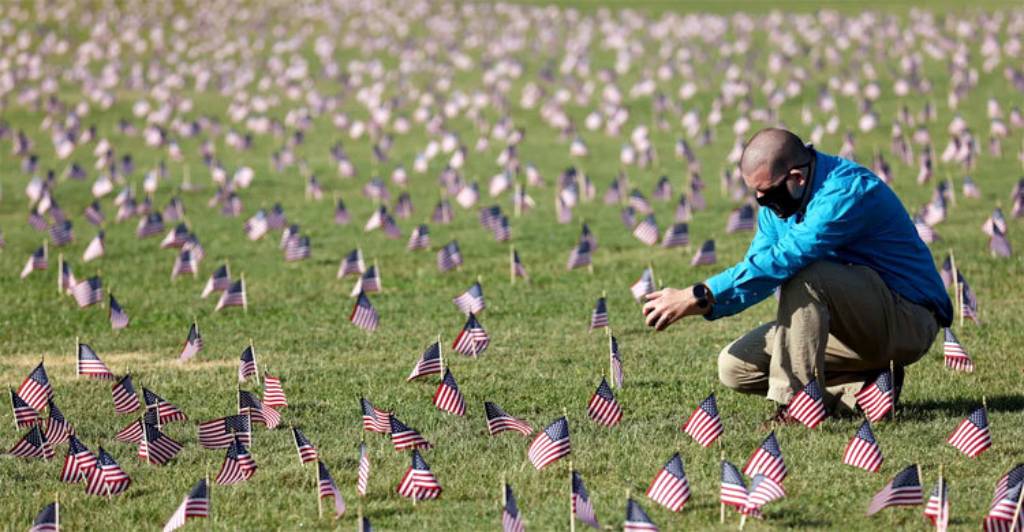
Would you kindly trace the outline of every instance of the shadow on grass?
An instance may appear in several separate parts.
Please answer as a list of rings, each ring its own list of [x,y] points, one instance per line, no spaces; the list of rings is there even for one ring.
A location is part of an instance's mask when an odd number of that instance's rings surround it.
[[[957,398],[956,399],[930,400],[920,402],[904,403],[899,415],[900,418],[911,421],[924,421],[942,417],[960,417],[965,416],[972,410],[981,404],[979,399]],[[1024,395],[999,395],[997,396],[987,397],[987,412],[1017,412],[1024,411]]]

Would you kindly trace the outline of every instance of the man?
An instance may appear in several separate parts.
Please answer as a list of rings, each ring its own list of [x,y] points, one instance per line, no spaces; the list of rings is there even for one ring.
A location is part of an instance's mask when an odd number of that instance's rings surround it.
[[[920,240],[912,221],[895,193],[870,171],[850,161],[815,151],[789,131],[771,128],[756,133],[745,146],[739,171],[760,205],[757,232],[742,262],[686,290],[667,288],[648,295],[643,311],[647,324],[660,331],[684,316],[699,315],[712,320],[738,313],[779,291],[777,318],[729,344],[718,356],[719,378],[724,385],[740,392],[763,394],[780,405],[771,422],[789,422],[784,405],[812,379],[818,378],[838,411],[854,411],[856,394],[865,382],[894,364],[897,397],[902,383],[902,368],[917,361],[927,352],[940,326],[951,324],[953,308],[926,245]]]

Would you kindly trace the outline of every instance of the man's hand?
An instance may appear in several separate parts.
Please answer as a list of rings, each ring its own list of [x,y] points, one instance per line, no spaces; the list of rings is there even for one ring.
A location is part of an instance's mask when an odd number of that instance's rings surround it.
[[[659,331],[663,330],[673,323],[683,317],[693,315],[703,315],[710,311],[710,304],[703,308],[699,306],[697,298],[693,296],[692,286],[684,289],[665,288],[646,295],[647,302],[643,308],[646,324]]]

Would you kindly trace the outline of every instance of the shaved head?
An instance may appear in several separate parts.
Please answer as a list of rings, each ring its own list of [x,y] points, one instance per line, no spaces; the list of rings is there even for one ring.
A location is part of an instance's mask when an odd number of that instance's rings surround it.
[[[740,171],[747,183],[753,188],[759,188],[770,182],[772,178],[780,176],[795,166],[807,161],[807,149],[801,139],[792,132],[777,128],[766,128],[754,134],[749,140],[744,148],[740,163]]]

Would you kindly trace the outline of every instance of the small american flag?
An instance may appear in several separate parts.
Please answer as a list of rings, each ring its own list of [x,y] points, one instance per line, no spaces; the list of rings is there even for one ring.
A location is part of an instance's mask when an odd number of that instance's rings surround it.
[[[267,216],[267,222],[271,229],[280,229],[288,225],[287,217],[284,212],[283,208],[280,203],[275,203],[271,209],[270,213]]]
[[[680,222],[672,225],[666,230],[662,240],[662,248],[671,248],[689,245],[688,227],[687,223]]]
[[[419,448],[428,449],[433,446],[419,432],[412,428],[407,426],[392,414],[389,416],[390,432],[393,445],[396,451],[402,451],[408,449],[415,449]]]
[[[872,499],[867,510],[867,516],[873,515],[885,508],[898,505],[911,506],[923,504],[923,488],[920,481],[919,470],[917,464],[912,464],[901,471],[880,491]]]
[[[361,442],[359,449],[359,456],[360,454],[357,477],[357,493],[361,496],[366,496],[368,485],[369,477],[371,470],[371,466],[368,454],[368,450],[365,442]]]
[[[572,491],[572,512],[575,517],[585,524],[595,529],[601,529],[601,526],[597,519],[592,503],[581,476],[576,470],[573,470],[571,475]]]
[[[69,445],[61,472],[60,477],[61,482],[68,483],[76,483],[86,478],[86,473],[95,467],[97,459],[81,441],[76,436],[72,435],[69,438]]]
[[[148,423],[144,423],[144,436],[139,443],[138,456],[148,463],[156,465],[164,465],[176,456],[183,448],[182,444],[172,439],[168,436],[161,432],[159,428]]]
[[[826,412],[823,400],[823,393],[816,379],[811,379],[800,392],[793,396],[788,407],[788,414],[793,418],[799,421],[809,428],[815,428],[826,416]]]
[[[182,249],[178,255],[172,268],[171,277],[173,279],[181,275],[190,274],[194,276],[198,273],[198,263],[196,258],[190,249]]]
[[[407,249],[411,251],[414,250],[426,249],[430,247],[430,240],[429,227],[425,224],[420,224],[414,228],[410,235],[407,245]]]
[[[242,415],[247,414],[250,416],[252,422],[264,424],[267,428],[272,430],[278,426],[281,420],[280,414],[274,409],[263,404],[254,393],[244,390],[238,390],[238,414]]]
[[[670,200],[673,192],[671,183],[668,177],[664,175],[661,175],[652,192],[652,197],[657,200],[666,201]]]
[[[97,234],[89,243],[83,253],[82,258],[83,262],[89,262],[101,257],[105,254],[105,232],[101,230]]]
[[[769,478],[777,482],[782,482],[788,473],[777,439],[773,430],[765,439],[748,460],[743,471],[748,476],[753,477],[758,474],[763,474]]]
[[[26,402],[12,389],[10,391],[13,413],[17,427],[23,428],[37,424],[41,422],[41,417],[40,413]]]
[[[38,231],[45,231],[47,228],[47,224],[46,220],[39,211],[34,207],[30,212],[28,216],[28,224],[32,227]]]
[[[699,444],[703,447],[709,447],[724,431],[722,423],[717,406],[715,395],[712,393],[697,407],[683,426],[682,431],[688,434]]]
[[[84,308],[101,302],[103,298],[102,282],[99,277],[95,276],[75,285],[72,290],[72,294],[80,308]]]
[[[343,200],[338,198],[335,205],[333,221],[337,225],[347,225],[352,220]]]
[[[129,318],[112,293],[109,296],[109,320],[113,329],[116,330],[126,328],[129,323]]]
[[[640,190],[634,188],[630,193],[628,199],[628,204],[642,214],[647,214],[652,211],[651,206]]]
[[[511,270],[514,277],[524,278],[524,279],[528,277],[527,273],[523,265],[517,250],[513,248],[511,251]]]
[[[358,297],[348,320],[361,329],[369,331],[375,331],[379,324],[379,316],[376,310],[364,292],[360,291]]]
[[[611,373],[610,377],[612,381],[612,385],[617,388],[621,388],[623,385],[623,371],[621,354],[620,354],[617,341],[615,337],[609,334],[610,363]]]
[[[47,440],[39,425],[34,425],[8,452],[10,455],[23,458],[42,458],[46,460],[51,460],[54,456],[53,446]]]
[[[591,419],[599,424],[610,427],[616,425],[621,421],[623,414],[621,406],[617,403],[611,388],[603,377],[596,390],[588,402],[588,415]]]
[[[186,421],[188,418],[184,412],[178,407],[144,386],[142,389],[145,406],[148,414],[155,411],[157,418],[157,424],[161,425],[176,421]]]
[[[236,436],[229,446],[222,466],[215,480],[217,484],[226,485],[235,484],[247,480],[253,476],[257,469],[257,465],[249,452],[246,448]]]
[[[74,434],[74,429],[64,416],[54,401],[50,398],[48,406],[48,416],[44,433],[47,440],[52,445],[58,445],[66,441],[70,435]]]
[[[127,374],[112,385],[112,394],[115,412],[119,414],[129,414],[137,411],[140,407],[140,403],[130,375],[131,374]]]
[[[139,443],[143,438],[143,418],[136,418],[118,432],[115,436],[115,440],[126,443]],[[152,418],[152,416],[148,416],[147,417]]]
[[[74,238],[71,220],[65,220],[65,221],[55,223],[49,227],[48,231],[52,242],[55,246],[60,247],[64,246],[72,242]]]
[[[215,312],[227,307],[240,307],[247,308],[247,296],[244,276],[240,279],[232,283],[227,290],[222,293],[215,308]]]
[[[607,328],[608,324],[608,314],[606,298],[604,297],[599,297],[592,312],[590,323],[590,330],[601,328]]]
[[[991,436],[986,408],[982,406],[974,410],[963,420],[946,441],[969,457],[974,458],[991,447]]]
[[[688,481],[684,470],[682,461],[679,454],[675,453],[658,473],[648,488],[646,494],[649,498],[673,512],[679,512],[690,498],[690,490]]]
[[[649,214],[634,228],[633,233],[634,237],[635,237],[646,245],[653,246],[658,242],[659,230],[653,214]]]
[[[189,234],[189,228],[183,223],[179,223],[166,234],[160,245],[161,249],[176,248],[181,248],[187,242]]]
[[[488,430],[491,436],[510,430],[516,431],[524,435],[529,435],[533,432],[533,428],[525,421],[510,415],[499,406],[491,402],[485,402],[484,404]]]
[[[446,224],[450,223],[454,218],[454,211],[451,204],[447,199],[443,199],[436,205],[431,218],[432,221],[437,223]]]
[[[590,246],[591,251],[596,250],[598,246],[597,245],[596,237],[590,228],[588,223],[584,222],[581,228],[581,232],[579,236],[578,242],[587,242]]]
[[[958,270],[957,277],[961,292],[961,311],[964,317],[970,319],[976,323],[980,322],[978,314],[978,302],[974,292],[961,273]]]
[[[171,532],[185,525],[187,520],[195,518],[205,518],[209,516],[210,504],[209,488],[206,479],[200,479],[194,486],[165,525],[162,532]]]
[[[155,236],[164,230],[162,215],[156,211],[155,213],[151,213],[139,220],[136,230],[136,236],[139,238],[145,238]]]
[[[198,238],[195,234],[190,234],[189,239],[182,248],[182,250],[190,251],[197,265],[205,256],[205,251]]]
[[[365,431],[375,432],[388,434],[391,430],[391,414],[386,411],[377,409],[371,402],[364,398],[360,398],[360,405],[362,413],[363,427]]]
[[[628,229],[635,227],[636,223],[636,210],[631,206],[625,206],[620,212],[620,219],[624,226]]]
[[[745,506],[748,498],[748,492],[742,476],[736,466],[725,460],[721,461],[722,468],[720,492],[720,503],[724,505],[731,506],[741,510]]]
[[[200,352],[203,349],[204,345],[203,339],[200,333],[197,322],[194,321],[191,325],[189,329],[187,338],[179,357],[179,361],[185,361],[190,359]]]
[[[43,362],[40,362],[22,383],[17,390],[17,394],[31,407],[40,412],[47,404],[48,400],[53,397],[53,391],[46,372]]]
[[[240,357],[238,372],[238,378],[239,382],[244,382],[251,376],[257,375],[258,371],[254,347],[251,343],[242,350]]]
[[[681,193],[674,214],[674,219],[676,223],[689,223],[692,217],[692,210],[685,193]]]
[[[591,244],[587,241],[580,241],[571,251],[567,260],[566,270],[571,270],[590,265],[592,261]]]
[[[282,232],[280,243],[280,248],[284,250],[295,243],[295,242],[300,236],[301,227],[297,224],[292,224],[285,228]]]
[[[944,335],[943,350],[945,366],[953,370],[970,373],[974,371],[974,365],[972,359],[963,347],[951,329],[947,327],[944,330]]]
[[[263,386],[263,404],[276,409],[288,406],[287,399],[281,383],[281,379],[265,372]]]
[[[651,520],[642,507],[631,498],[627,499],[626,517],[623,526],[623,532],[658,532],[658,528]]]
[[[340,264],[339,269],[337,274],[337,278],[341,278],[348,275],[361,275],[366,269],[361,250],[358,248],[349,252]]]
[[[452,240],[437,252],[437,266],[440,272],[446,272],[462,265],[463,261],[457,240]]]
[[[869,421],[874,422],[882,419],[894,406],[894,396],[892,374],[890,370],[885,370],[871,383],[866,385],[855,395],[857,403],[861,407]]]
[[[713,239],[704,241],[701,247],[691,260],[691,266],[706,265],[711,265],[716,263],[717,261],[715,249],[715,241]]]
[[[884,460],[880,447],[870,427],[870,422],[865,420],[849,442],[843,456],[842,463],[863,469],[872,472],[878,471]]]
[[[382,289],[381,277],[379,268],[375,265],[371,265],[360,277],[352,290],[351,297],[356,297],[360,291],[367,293],[379,293]]]
[[[198,440],[201,446],[207,449],[220,449],[229,447],[236,437],[245,444],[250,444],[252,431],[250,415],[233,415],[200,423],[198,427]]]
[[[86,473],[87,479],[86,493],[91,495],[108,496],[124,492],[132,483],[131,479],[118,464],[101,446],[98,451],[97,465]]]
[[[39,512],[34,520],[29,532],[59,532],[59,502],[50,503]]]
[[[428,375],[441,373],[442,368],[441,361],[441,348],[439,342],[434,342],[427,348],[417,361],[412,371],[407,379],[409,381]]]
[[[937,532],[944,532],[948,529],[950,510],[950,505],[948,497],[948,482],[940,476],[939,480],[933,489],[926,503],[924,511],[924,515],[936,528]]]
[[[1016,484],[1008,488],[1000,495],[994,499],[984,521],[983,528],[986,532],[1012,532],[1021,530],[1024,525],[1024,509],[1020,509],[1022,492],[1024,488],[1024,483],[1018,482]]]
[[[99,202],[94,200],[86,208],[84,212],[84,216],[89,223],[98,226],[102,224],[105,219],[105,217],[102,212],[101,206]]]
[[[346,511],[346,505],[343,496],[334,481],[327,467],[323,462],[318,460],[318,495],[321,500],[328,497],[332,498],[335,506],[335,519],[341,518]]]
[[[317,449],[298,427],[292,427],[292,430],[295,444],[300,460],[300,464],[317,461],[319,458],[319,454]]]
[[[462,416],[465,414],[465,400],[450,370],[446,368],[444,375],[434,395],[433,402],[438,409],[455,415]]]
[[[477,319],[474,313],[470,312],[466,323],[453,342],[453,350],[462,354],[475,356],[485,351],[489,345],[489,337],[486,331]]]
[[[58,273],[58,289],[64,293],[72,293],[72,288],[78,284],[74,276],[69,263],[63,260],[63,254],[60,257],[60,270]]]
[[[989,246],[992,256],[997,257],[1010,257],[1012,254],[1012,249],[1004,231],[1000,230],[999,227],[994,225],[992,229],[993,233],[990,238],[989,242]]]
[[[311,255],[311,241],[308,236],[302,235],[293,240],[290,240],[286,246],[284,252],[284,257],[287,262],[293,262],[308,259]]]
[[[762,474],[757,474],[752,477],[751,483],[747,500],[743,508],[743,513],[756,516],[760,514],[762,507],[768,503],[785,497],[785,491],[780,483]]]
[[[443,490],[441,486],[425,461],[417,450],[413,450],[411,457],[411,465],[404,475],[396,491],[403,497],[421,500],[438,498]]]
[[[25,278],[34,271],[39,270],[46,270],[48,266],[47,250],[46,246],[41,246],[30,256],[20,275],[21,280]]]
[[[728,217],[725,230],[728,235],[740,231],[752,231],[756,228],[755,213],[753,206],[746,204],[732,211]]]
[[[506,483],[504,485],[502,518],[503,532],[524,532],[525,528],[512,487]]]
[[[88,345],[83,343],[79,343],[77,352],[76,375],[81,376],[87,376],[95,379],[112,380],[115,378],[113,374],[101,360],[92,348]]]
[[[540,470],[561,458],[571,453],[571,446],[568,420],[564,416],[557,419],[537,435],[528,448],[528,457],[536,469]]]
[[[996,485],[992,500],[990,505],[990,509],[995,507],[1001,500],[1007,496],[1009,490],[1011,490],[1024,482],[1024,464],[1019,464],[1012,468],[1004,475],[1000,479]]]
[[[454,305],[462,312],[467,315],[471,313],[477,314],[486,308],[485,300],[480,282],[479,281],[474,284],[462,294],[456,297],[452,300]]]
[[[640,278],[629,288],[634,298],[638,302],[643,302],[644,296],[655,291],[654,281],[652,269],[649,267],[642,272]]]

